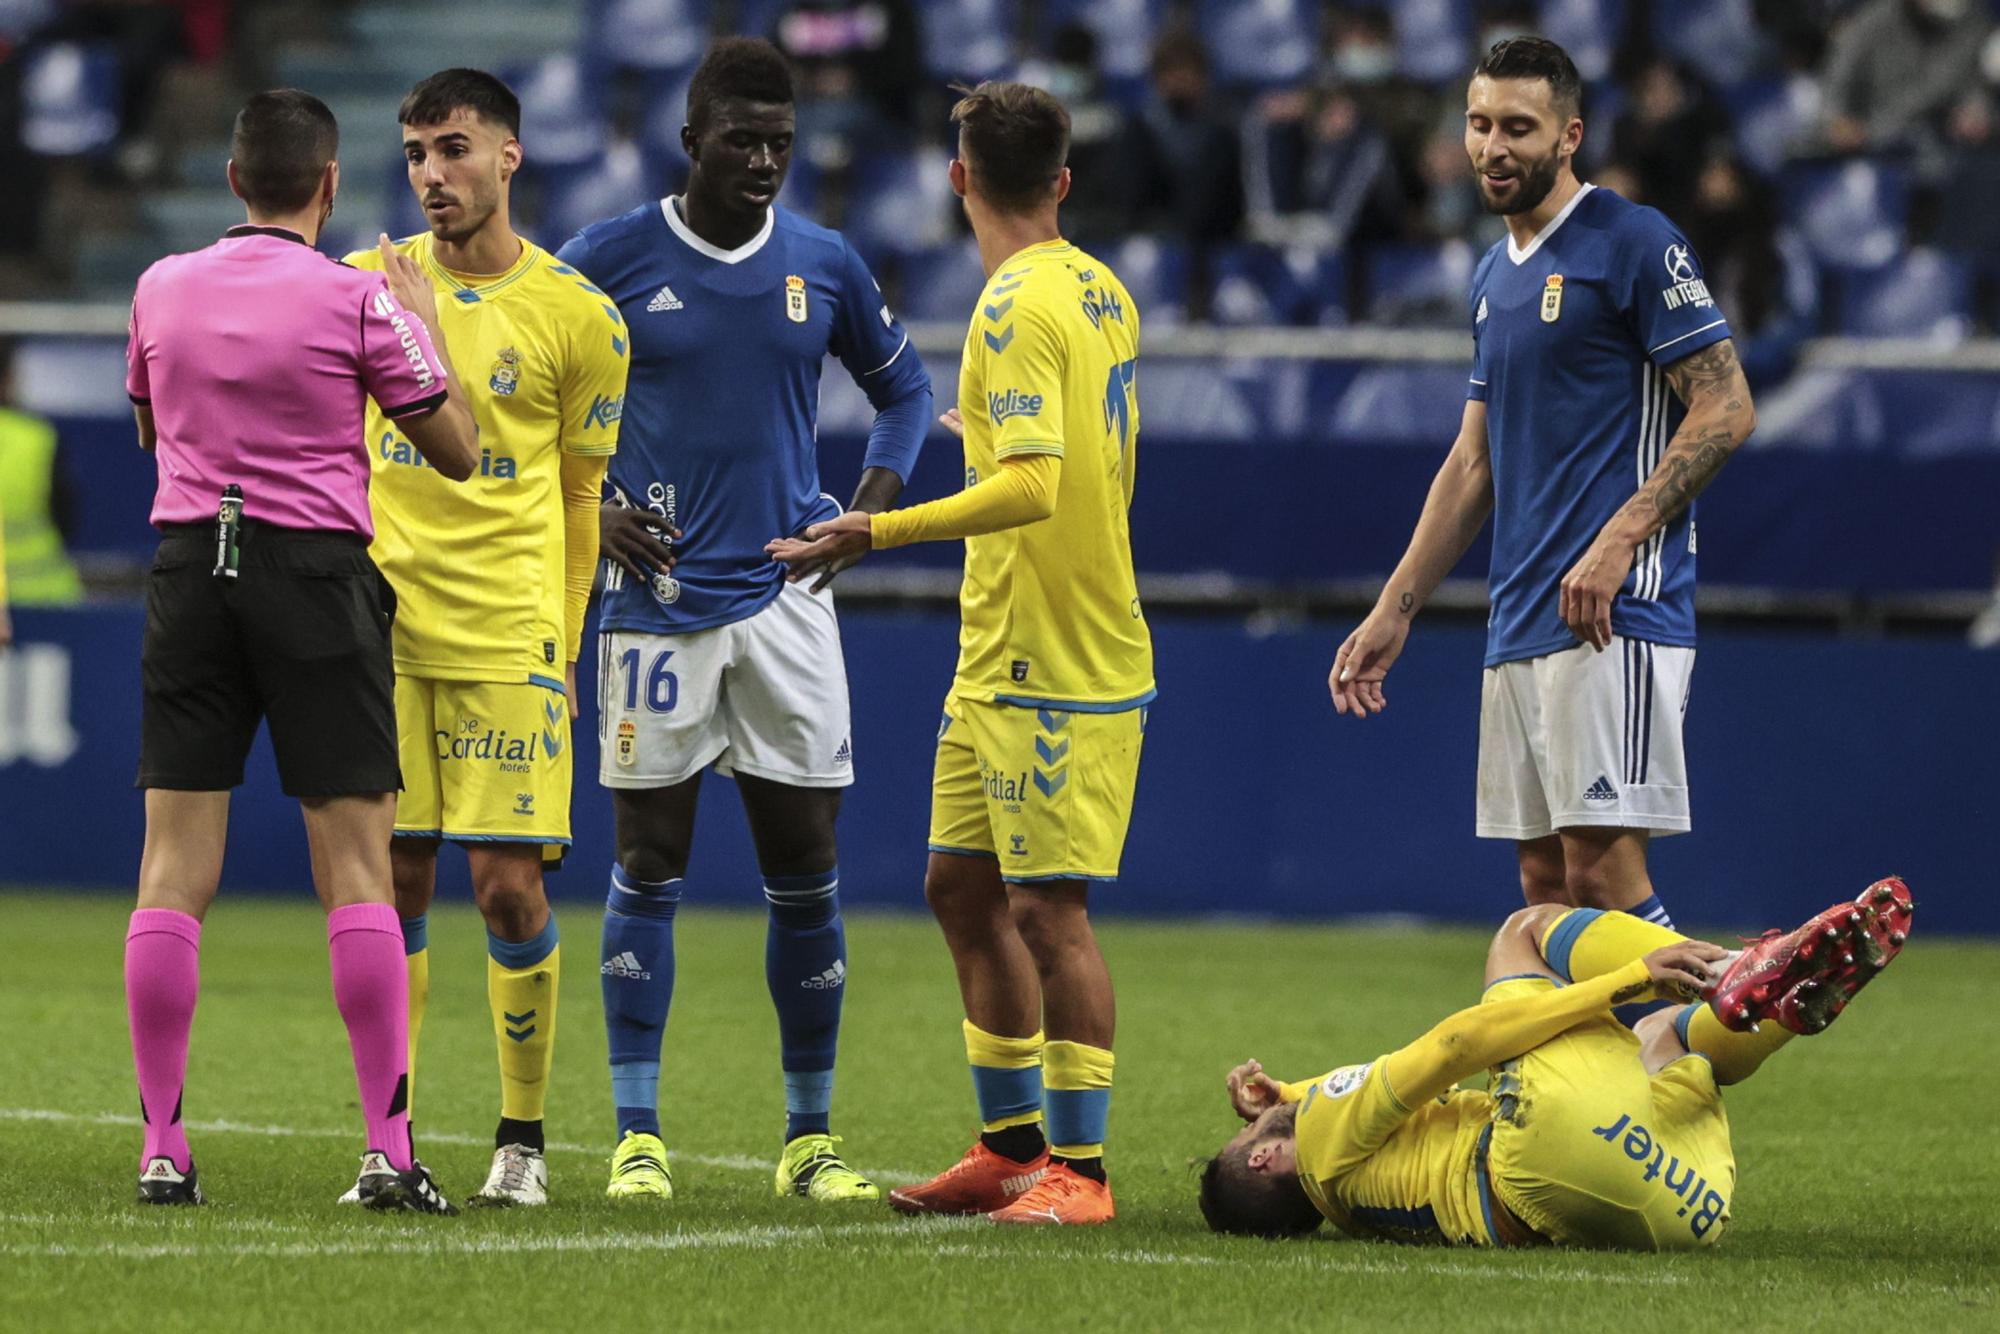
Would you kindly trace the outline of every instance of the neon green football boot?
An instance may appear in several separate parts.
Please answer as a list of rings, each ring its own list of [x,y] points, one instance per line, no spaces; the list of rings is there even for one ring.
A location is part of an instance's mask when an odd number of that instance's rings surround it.
[[[622,1138],[612,1157],[611,1178],[606,1193],[612,1200],[672,1200],[673,1189],[666,1151],[662,1140],[656,1135],[628,1131]]]
[[[775,1192],[779,1197],[798,1196],[824,1203],[871,1202],[881,1199],[879,1188],[845,1163],[834,1148],[841,1140],[828,1134],[806,1134],[787,1142],[774,1177]]]

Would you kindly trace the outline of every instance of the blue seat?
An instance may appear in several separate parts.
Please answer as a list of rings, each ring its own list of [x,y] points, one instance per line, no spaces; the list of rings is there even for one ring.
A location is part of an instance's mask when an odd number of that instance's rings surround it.
[[[1039,12],[1040,20],[1036,35],[1038,49],[1045,50],[1055,29],[1069,23],[1080,23],[1093,31],[1099,40],[1099,69],[1113,88],[1143,87],[1149,72],[1152,43],[1168,15],[1168,0],[1044,0]]]
[[[1538,15],[1541,33],[1566,49],[1586,82],[1594,82],[1607,78],[1626,25],[1625,0],[1539,0]]]
[[[1369,318],[1376,322],[1400,326],[1469,328],[1469,285],[1477,257],[1471,246],[1460,240],[1435,246],[1394,244],[1374,247],[1366,254],[1364,281]]]
[[[1208,46],[1216,81],[1230,85],[1260,87],[1295,83],[1309,74],[1316,53],[1319,23],[1317,5],[1304,0],[1198,0],[1195,10],[1196,29]]]
[[[1014,5],[1004,0],[935,0],[921,6],[926,68],[939,79],[976,81],[999,76],[1010,70],[1015,59],[1014,39],[1018,25]]]
[[[1346,264],[1343,256],[1310,248],[1238,244],[1217,252],[1212,265],[1211,321],[1223,326],[1316,325],[1338,326],[1347,323]]]
[[[34,50],[27,56],[21,78],[21,141],[31,152],[48,157],[77,157],[99,154],[115,146],[121,129],[121,89],[119,60],[112,46],[92,43],[54,43]]]
[[[1784,193],[1788,213],[1817,262],[1837,267],[1874,268],[1887,263],[1903,250],[1909,185],[1904,170],[1891,162],[1859,158],[1842,161],[1801,164],[1784,173]]]
[[[601,151],[607,135],[602,95],[605,83],[600,73],[575,54],[558,54],[504,73],[521,102],[523,151],[533,160],[554,165],[587,162]]]
[[[949,186],[947,151],[933,150],[873,154],[856,164],[843,231],[854,247],[873,263],[883,257],[932,248],[949,240],[955,233],[953,219],[959,208]]]
[[[1097,251],[1097,255],[1117,274],[1138,307],[1144,326],[1156,329],[1177,326],[1186,320],[1191,272],[1190,256],[1181,242],[1141,234],[1124,238]]]
[[[906,321],[946,323],[962,327],[969,321],[975,304],[985,287],[985,276],[976,244],[969,238],[906,255],[899,261],[893,308],[898,317]]]
[[[587,224],[622,214],[659,196],[659,184],[649,169],[648,157],[639,145],[630,142],[612,145],[583,162],[544,165],[533,175],[535,206],[532,218],[524,219],[524,230],[541,245],[553,252]]]
[[[1654,6],[1652,36],[1661,48],[1714,84],[1725,87],[1743,81],[1763,60],[1769,48],[1755,19],[1752,0],[1676,0],[1672,4]]]
[[[1724,90],[1723,99],[1734,122],[1736,145],[1745,163],[1767,176],[1777,176],[1789,158],[1794,145],[1801,142],[1817,124],[1819,93],[1811,80],[1750,79]]]
[[[591,54],[616,67],[648,70],[677,70],[697,64],[708,42],[712,7],[711,0],[592,0],[587,19]]]
[[[1877,268],[1843,270],[1837,275],[1840,294],[1840,333],[1862,338],[1911,338],[1953,343],[1966,336],[1971,329],[1973,309],[1973,275],[1969,264],[1962,259],[1928,247],[1918,247]]]
[[[1400,0],[1392,8],[1400,73],[1422,82],[1447,82],[1463,79],[1471,66],[1473,23],[1471,0]]]
[[[0,47],[12,46],[24,40],[56,15],[56,0],[0,0]]]

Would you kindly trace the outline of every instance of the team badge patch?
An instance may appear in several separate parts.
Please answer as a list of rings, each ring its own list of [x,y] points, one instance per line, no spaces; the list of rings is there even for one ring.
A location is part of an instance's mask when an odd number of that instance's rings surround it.
[[[489,380],[489,387],[496,395],[511,396],[515,392],[520,377],[521,357],[518,351],[510,346],[500,351],[492,368]]]
[[[1562,304],[1564,277],[1559,274],[1550,274],[1547,279],[1541,302],[1540,315],[1542,322],[1553,323],[1559,319]]]
[[[804,323],[807,318],[807,300],[805,279],[798,275],[791,275],[786,278],[786,312],[789,319],[796,323]]]
[[[662,605],[671,605],[676,602],[681,594],[681,584],[667,573],[655,573],[650,580],[650,590],[654,598]]]
[[[1327,1098],[1339,1098],[1352,1092],[1364,1083],[1372,1067],[1372,1063],[1340,1068],[1326,1076],[1321,1085],[1321,1091]]]
[[[636,761],[636,744],[637,730],[636,725],[631,719],[624,719],[617,724],[614,751],[615,762],[622,767],[632,767]]]

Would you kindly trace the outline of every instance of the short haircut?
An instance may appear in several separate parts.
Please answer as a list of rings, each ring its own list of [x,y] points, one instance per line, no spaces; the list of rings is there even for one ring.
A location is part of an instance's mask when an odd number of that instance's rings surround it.
[[[960,127],[962,149],[976,175],[979,194],[1004,212],[1025,214],[1050,200],[1067,159],[1070,137],[1070,117],[1058,99],[1044,90],[1019,83],[985,81],[971,89],[957,88],[963,95],[953,108],[950,119]]]
[[[237,115],[232,132],[231,153],[237,186],[248,207],[266,215],[296,212],[311,201],[328,164],[335,160],[338,150],[338,125],[331,111],[317,97],[298,89],[279,89],[252,94]]]
[[[690,82],[687,97],[687,124],[698,133],[705,127],[716,102],[733,98],[756,103],[791,105],[795,100],[791,67],[782,53],[770,42],[759,38],[731,37],[716,42],[706,54]]]
[[[1306,1195],[1296,1175],[1289,1173],[1264,1174],[1253,1171],[1248,1165],[1249,1146],[1227,1147],[1206,1163],[1200,1176],[1199,1207],[1211,1230],[1221,1233],[1277,1238],[1307,1234],[1317,1229],[1324,1217]]]
[[[1582,101],[1582,81],[1574,62],[1561,46],[1542,37],[1522,36],[1500,40],[1493,45],[1474,71],[1475,77],[1482,75],[1497,80],[1544,80],[1550,85],[1552,105],[1565,120],[1580,114]]]
[[[465,110],[494,125],[505,128],[510,137],[519,138],[521,120],[519,97],[501,80],[488,72],[467,68],[451,68],[436,73],[415,84],[398,109],[398,123],[407,126],[433,126],[447,121],[456,111]]]

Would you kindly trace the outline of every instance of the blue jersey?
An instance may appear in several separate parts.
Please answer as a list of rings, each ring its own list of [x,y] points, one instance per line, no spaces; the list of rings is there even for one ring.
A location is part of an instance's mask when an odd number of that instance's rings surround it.
[[[1588,185],[1522,250],[1506,239],[1482,257],[1469,292],[1476,350],[1468,397],[1486,402],[1495,501],[1487,665],[1540,656],[1579,643],[1559,615],[1559,585],[1605,525],[1651,475],[1686,413],[1661,370],[1731,334],[1708,290],[1698,260],[1679,231],[1660,212]],[[1638,640],[1681,646],[1694,645],[1695,528],[1693,506],[1641,546],[1611,612],[1614,632]]]
[[[864,465],[889,467],[906,480],[932,416],[929,377],[902,327],[891,315],[865,265],[840,235],[774,206],[762,232],[732,252],[707,244],[686,227],[676,200],[665,200],[583,229],[557,255],[615,302],[631,335],[631,368],[611,483],[627,502],[653,511],[683,531],[674,576],[636,585],[615,565],[607,569],[601,628],[684,634],[741,620],[762,609],[782,588],[784,569],[764,553],[766,543],[842,512],[844,505],[821,490],[816,449],[817,412],[823,359],[834,354],[879,411]]]

